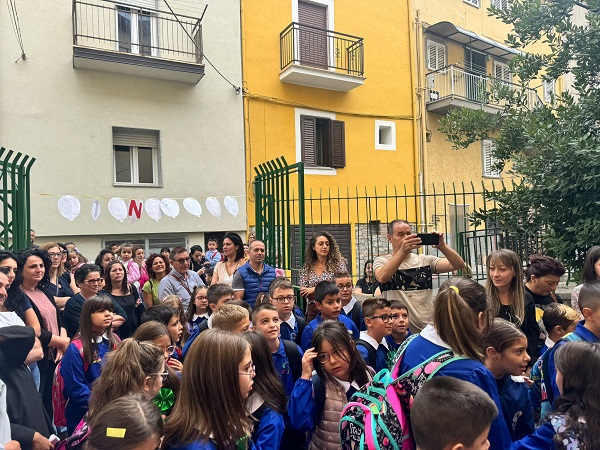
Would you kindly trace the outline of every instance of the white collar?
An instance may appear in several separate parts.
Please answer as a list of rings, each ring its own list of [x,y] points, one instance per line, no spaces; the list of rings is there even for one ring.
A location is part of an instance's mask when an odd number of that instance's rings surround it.
[[[97,344],[101,343],[103,339],[109,340],[108,339],[107,333],[106,331],[100,336],[96,337],[93,339],[92,340],[93,343],[97,343]]]
[[[295,329],[296,322],[296,318],[293,312],[293,310],[291,314],[290,313],[290,318],[287,320],[283,322],[287,323],[292,329]]]
[[[343,310],[344,310],[346,314],[349,314],[352,310],[357,300],[353,297],[352,297],[348,304],[345,306],[343,306]]]
[[[428,324],[421,332],[420,335],[427,340],[439,346],[449,349],[452,348],[440,338],[437,332],[432,324]]]
[[[365,331],[361,331],[359,339],[363,340],[371,345],[377,350],[380,344],[384,346],[385,348],[389,350],[388,344],[386,339],[384,338],[379,343]]]
[[[555,342],[553,341],[547,336],[545,340],[545,344],[549,350],[551,348],[555,345]]]
[[[258,410],[262,405],[264,401],[260,396],[260,395],[256,393],[252,393],[248,398],[246,402],[246,411],[248,414],[252,414]]]
[[[343,388],[346,393],[351,388],[349,387],[354,387],[357,391],[358,389],[359,391],[360,387],[356,382],[356,381],[349,382],[343,381],[338,378],[334,376],[331,377],[340,384]]]
[[[209,318],[209,314],[206,312],[203,314],[199,315],[195,314],[193,316],[193,320],[191,321],[194,321],[199,318]]]
[[[208,329],[211,329],[212,327],[212,323],[213,315],[212,315],[208,317],[207,322]]]

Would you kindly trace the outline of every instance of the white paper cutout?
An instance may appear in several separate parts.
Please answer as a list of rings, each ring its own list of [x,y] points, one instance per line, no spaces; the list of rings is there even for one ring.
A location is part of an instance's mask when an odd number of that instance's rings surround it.
[[[219,219],[220,219],[221,215],[221,208],[220,204],[216,198],[214,197],[208,197],[205,203],[208,210],[213,216]]]
[[[239,212],[239,206],[237,201],[234,197],[230,196],[227,196],[223,199],[225,207],[229,213],[235,217],[237,217],[237,216]]]
[[[74,197],[70,195],[65,195],[60,197],[58,201],[58,209],[62,216],[71,221],[78,217],[80,213],[80,203],[79,199]]]
[[[161,210],[160,201],[155,198],[150,198],[146,200],[144,205],[145,207],[146,214],[157,222],[161,219],[163,214]]]
[[[108,204],[108,208],[111,215],[116,219],[122,223],[126,217],[127,219],[127,207],[124,200],[121,198],[114,197],[109,200]]]
[[[133,199],[129,201],[128,210],[128,217],[131,221],[131,223],[134,223],[141,218],[143,209],[143,201],[140,199]]]
[[[101,209],[102,211],[101,205],[98,199],[95,198],[92,203],[91,213],[92,217],[92,219],[95,223],[97,221],[101,214]]]
[[[197,217],[201,217],[203,211],[201,206],[198,200],[194,198],[188,197],[183,200],[183,205],[187,212]]]
[[[178,203],[174,200],[170,198],[165,198],[160,201],[160,207],[163,213],[169,217],[174,218],[178,216],[180,209]]]

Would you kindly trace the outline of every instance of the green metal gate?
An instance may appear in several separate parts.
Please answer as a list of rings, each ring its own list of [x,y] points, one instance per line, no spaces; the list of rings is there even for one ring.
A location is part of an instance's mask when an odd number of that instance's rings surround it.
[[[1,209],[0,226],[0,239],[2,248],[14,251],[24,250],[30,247],[31,214],[30,205],[30,170],[36,159],[27,155],[0,147],[0,162],[1,166],[0,177],[2,184],[2,190],[0,194]]]

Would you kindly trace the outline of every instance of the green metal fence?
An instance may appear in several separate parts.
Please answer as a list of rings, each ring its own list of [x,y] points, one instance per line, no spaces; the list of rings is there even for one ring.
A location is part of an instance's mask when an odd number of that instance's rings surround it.
[[[494,223],[473,224],[472,215],[474,211],[486,211],[497,206],[495,202],[486,200],[485,190],[505,189],[503,181],[488,184],[458,183],[429,186],[426,193],[419,193],[411,186],[388,186],[383,188],[355,187],[324,189],[304,188],[302,163],[287,166],[284,158],[259,165],[254,183],[256,198],[256,237],[266,241],[267,261],[289,271],[294,280],[302,264],[305,244],[313,232],[323,229],[334,235],[355,279],[361,278],[366,261],[392,252],[387,237],[387,224],[394,219],[407,220],[415,232],[439,231],[445,234],[447,243],[461,255],[467,264],[467,269],[462,272],[478,280],[486,279],[485,261],[490,252],[499,248],[510,248],[521,256],[524,266],[530,255],[544,253],[541,234],[510,234]],[[437,256],[438,250],[424,246],[420,251]],[[440,282],[451,274],[439,275]]]
[[[0,245],[5,249],[16,251],[30,248],[31,213],[30,206],[30,170],[36,159],[27,155],[0,147],[0,163],[1,167],[0,176],[2,187],[0,194],[1,211],[0,224]]]

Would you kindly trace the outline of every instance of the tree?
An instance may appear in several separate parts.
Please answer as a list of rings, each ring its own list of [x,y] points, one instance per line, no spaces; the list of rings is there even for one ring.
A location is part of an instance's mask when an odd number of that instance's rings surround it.
[[[507,232],[526,235],[542,232],[545,253],[557,258],[576,271],[581,268],[586,249],[600,243],[600,17],[600,0],[588,0],[585,4],[572,0],[513,0],[510,9],[498,10],[490,7],[489,13],[514,26],[506,41],[514,48],[521,49],[535,43],[545,43],[548,49],[547,53],[528,53],[516,57],[510,62],[511,70],[520,80],[519,89],[492,89],[491,95],[506,99],[507,105],[499,117],[489,116],[488,121],[463,110],[444,118],[440,128],[456,148],[466,147],[476,139],[497,131],[495,154],[500,170],[509,167],[506,173],[521,181],[497,192],[485,192],[488,199],[495,200],[498,207],[492,210],[475,212],[473,221],[498,221]],[[549,103],[527,104],[527,88],[557,79],[566,74],[573,76],[573,92],[558,93]],[[583,25],[573,22],[573,9],[581,6],[585,8],[587,23]]]

